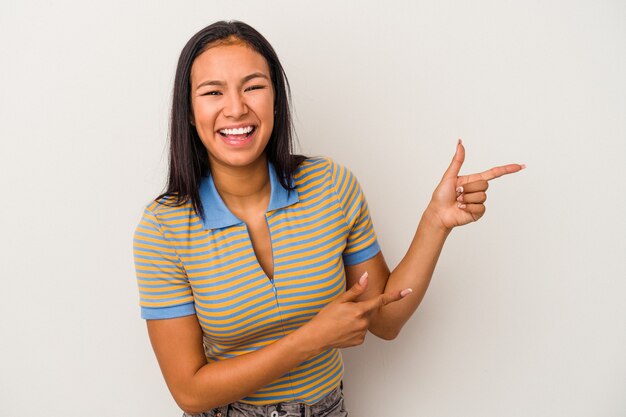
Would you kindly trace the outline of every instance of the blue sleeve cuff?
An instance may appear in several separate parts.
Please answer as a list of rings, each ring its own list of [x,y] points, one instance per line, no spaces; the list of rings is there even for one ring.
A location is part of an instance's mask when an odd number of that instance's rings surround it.
[[[348,266],[355,265],[370,259],[377,255],[380,251],[380,247],[376,239],[371,245],[365,248],[353,253],[343,255],[343,259],[344,265]]]
[[[141,307],[141,317],[144,319],[163,319],[180,317],[190,315],[196,314],[194,302],[188,303],[176,306],[159,308]]]

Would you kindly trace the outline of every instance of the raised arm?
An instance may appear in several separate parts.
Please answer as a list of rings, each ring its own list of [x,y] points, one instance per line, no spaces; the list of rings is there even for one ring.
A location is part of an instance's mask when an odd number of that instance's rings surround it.
[[[148,331],[154,351],[170,392],[181,409],[190,414],[200,413],[244,398],[280,377],[304,361],[329,348],[343,348],[361,344],[370,325],[371,314],[385,304],[398,300],[401,296],[382,295],[360,302],[354,302],[367,288],[368,283],[366,275],[346,292],[326,306],[308,323],[281,339],[257,351],[229,359],[207,364],[203,349],[201,328],[195,315],[191,315],[173,319],[147,320]]]
[[[479,220],[485,212],[486,191],[490,180],[522,170],[526,166],[518,164],[512,164],[495,167],[480,173],[463,176],[458,176],[465,157],[465,149],[460,139],[452,162],[444,174],[441,181],[433,193],[431,201],[422,216],[411,244],[406,254],[391,274],[382,253],[367,261],[356,265],[346,267],[347,285],[351,285],[366,271],[370,276],[370,286],[358,299],[368,299],[382,293],[393,295],[408,288],[412,288],[412,295],[401,302],[385,306],[373,315],[370,328],[371,332],[384,339],[393,339],[420,304],[428,287],[438,259],[446,239],[453,228]]]

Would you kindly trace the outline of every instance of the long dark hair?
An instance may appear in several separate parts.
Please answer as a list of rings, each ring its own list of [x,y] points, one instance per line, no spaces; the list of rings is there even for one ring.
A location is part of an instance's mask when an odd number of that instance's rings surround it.
[[[170,148],[168,181],[165,192],[157,198],[164,204],[178,206],[190,202],[198,214],[203,217],[204,211],[199,195],[200,179],[210,171],[208,153],[191,122],[192,109],[191,104],[191,67],[197,56],[219,41],[236,40],[244,42],[265,58],[269,66],[271,79],[275,93],[274,109],[275,113],[274,127],[265,151],[268,159],[274,166],[281,184],[288,190],[292,190],[291,181],[297,167],[307,157],[293,154],[294,131],[291,114],[291,92],[285,72],[273,48],[261,34],[249,25],[238,21],[219,21],[208,26],[196,33],[185,45],[178,60],[174,84],[169,133]]]

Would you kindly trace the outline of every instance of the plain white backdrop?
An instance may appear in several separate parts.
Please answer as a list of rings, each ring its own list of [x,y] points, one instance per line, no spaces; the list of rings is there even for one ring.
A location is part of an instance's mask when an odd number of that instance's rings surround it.
[[[161,191],[165,181],[168,110],[176,59],[187,38],[217,19],[241,19],[261,31],[276,48],[291,81],[301,152],[329,156],[355,171],[366,193],[383,251],[391,267],[401,259],[433,190],[452,157],[458,136],[464,139],[468,153],[462,174],[506,163],[527,163],[527,171],[492,181],[485,218],[451,233],[424,301],[397,341],[383,342],[370,335],[363,346],[344,351],[347,403],[353,416],[506,417],[616,417],[626,415],[626,245],[624,160],[626,153],[626,3],[617,0],[471,1],[199,1],[173,2],[125,1],[1,1],[0,6],[0,349],[0,416],[177,416],[181,414],[166,389],[141,321],[132,258],[132,234],[144,206]]]

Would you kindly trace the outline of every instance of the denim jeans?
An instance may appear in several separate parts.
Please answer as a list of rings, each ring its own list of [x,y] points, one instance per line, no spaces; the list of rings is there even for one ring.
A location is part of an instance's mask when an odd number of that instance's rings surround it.
[[[341,387],[337,387],[326,396],[316,403],[311,405],[294,402],[289,402],[259,406],[239,402],[235,402],[200,414],[191,415],[184,412],[183,417],[347,417],[348,413],[344,405],[343,391]]]

